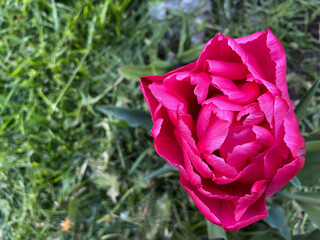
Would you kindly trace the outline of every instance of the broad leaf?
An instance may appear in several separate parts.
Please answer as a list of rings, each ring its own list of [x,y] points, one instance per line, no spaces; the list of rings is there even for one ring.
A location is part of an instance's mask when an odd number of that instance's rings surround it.
[[[319,79],[315,81],[312,86],[304,95],[301,99],[299,103],[296,107],[295,109],[295,113],[299,121],[299,122],[305,117],[307,108],[309,105],[316,91],[317,91],[320,80],[320,79]]]
[[[143,127],[148,131],[150,131],[152,127],[153,124],[149,113],[146,112],[141,110],[137,110],[122,108],[110,106],[105,106],[101,105],[97,107],[99,111],[107,115],[109,114],[117,118],[125,121],[132,127],[142,126]]]
[[[291,240],[291,236],[289,227],[288,226],[287,221],[283,208],[279,205],[273,204],[269,210],[268,209],[269,216],[263,219],[263,221],[273,228],[274,228],[278,229],[280,234],[287,240]]]

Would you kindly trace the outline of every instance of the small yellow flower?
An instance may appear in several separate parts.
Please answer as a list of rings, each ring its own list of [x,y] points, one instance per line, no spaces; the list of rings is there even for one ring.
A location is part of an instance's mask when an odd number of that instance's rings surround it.
[[[65,232],[70,230],[72,225],[72,222],[71,221],[67,216],[64,221],[60,224],[62,228],[62,232],[63,231]]]

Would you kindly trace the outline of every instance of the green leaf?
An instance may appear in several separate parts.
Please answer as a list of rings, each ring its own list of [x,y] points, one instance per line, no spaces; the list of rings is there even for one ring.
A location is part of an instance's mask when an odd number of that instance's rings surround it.
[[[312,185],[319,184],[320,182],[320,174],[319,176],[320,168],[320,152],[307,152],[306,157],[305,165],[302,169],[297,175],[298,177],[301,181],[303,185],[307,185],[311,186]]]
[[[178,55],[180,55],[185,49],[187,44],[191,42],[190,39],[189,27],[187,21],[186,17],[182,17],[182,27],[180,37],[178,49]]]
[[[131,175],[140,164],[145,157],[145,156],[151,152],[151,149],[149,148],[145,150],[144,150],[139,156],[133,164],[129,171],[128,170],[128,175]]]
[[[189,63],[196,60],[199,56],[204,46],[204,44],[199,44],[201,45],[196,45],[190,49],[181,53],[177,57],[178,62],[185,63]]]
[[[217,238],[221,239],[221,238],[226,240],[228,239],[226,233],[226,231],[221,227],[217,225],[210,222],[211,221],[206,220],[207,226],[208,237],[210,240],[213,239],[217,239]]]
[[[117,107],[100,105],[97,108],[99,111],[107,115],[109,114],[117,118],[125,121],[132,127],[142,126],[143,127],[148,131],[150,131],[152,127],[153,124],[149,113],[141,110],[137,110],[122,108]]]
[[[290,183],[300,190],[301,190],[302,186],[301,187],[301,183],[298,177],[296,176],[290,180]]]
[[[68,207],[67,205],[68,210],[68,214],[71,218],[76,219],[78,218],[79,213],[78,208],[80,204],[79,203],[78,199],[76,198],[71,198],[68,202]]]
[[[263,219],[263,221],[267,223],[270,227],[278,229],[280,234],[287,240],[291,240],[291,236],[289,227],[288,226],[287,221],[284,210],[283,209],[280,205],[273,204],[269,210],[268,209],[269,216]]]
[[[320,152],[320,140],[315,140],[311,141],[307,141],[306,144],[306,152]]]
[[[141,76],[155,75],[159,75],[163,74],[167,72],[171,65],[171,64],[165,61],[158,60],[153,62],[149,65],[129,65],[118,69],[119,74],[125,78],[129,80],[135,81],[139,81]]]
[[[141,182],[144,182],[152,178],[155,178],[156,177],[164,174],[178,171],[179,170],[175,167],[170,165],[171,164],[166,163],[164,166],[153,172],[142,179]]]
[[[295,113],[299,121],[299,122],[305,117],[307,108],[309,105],[316,91],[317,91],[320,80],[320,79],[319,79],[315,81],[311,87],[304,95],[301,99],[299,103],[296,107],[295,109]]]

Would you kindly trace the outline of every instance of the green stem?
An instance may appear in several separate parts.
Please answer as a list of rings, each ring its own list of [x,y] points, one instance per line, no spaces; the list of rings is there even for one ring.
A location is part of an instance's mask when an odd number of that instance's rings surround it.
[[[315,152],[320,151],[320,140],[316,140],[314,141],[307,141],[306,144],[306,152]]]
[[[211,240],[211,239],[220,238],[227,240],[227,238],[226,231],[221,227],[217,225],[210,222],[211,221],[206,220],[207,226],[208,238]]]

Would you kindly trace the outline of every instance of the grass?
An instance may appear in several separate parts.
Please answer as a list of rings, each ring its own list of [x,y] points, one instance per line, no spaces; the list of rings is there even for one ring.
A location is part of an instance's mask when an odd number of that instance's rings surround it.
[[[123,122],[110,115],[106,116],[97,109],[100,104],[135,109],[146,109],[139,86],[139,82],[122,77],[117,69],[129,65],[152,65],[158,59],[181,65],[184,59],[177,60],[177,53],[183,53],[192,47],[192,35],[200,34],[202,43],[212,38],[218,31],[237,38],[269,27],[282,42],[287,53],[288,67],[288,80],[291,98],[296,102],[315,79],[319,78],[320,62],[319,24],[320,12],[317,1],[212,1],[212,10],[201,8],[188,12],[168,9],[164,19],[155,19],[156,14],[149,9],[157,1],[122,0],[90,1],[1,0],[0,5],[0,182],[0,239],[207,239],[206,222],[179,185],[177,173],[169,173],[163,178],[154,178],[140,184],[141,179],[162,166],[165,162],[153,151],[152,140],[145,128],[130,128]],[[308,110],[308,116],[302,124],[303,136],[311,138],[319,134],[320,99],[318,95]],[[296,233],[313,230],[307,225]],[[290,223],[292,227],[298,222],[294,217]],[[245,236],[233,234],[234,239]],[[199,22],[198,16],[206,16]]]

